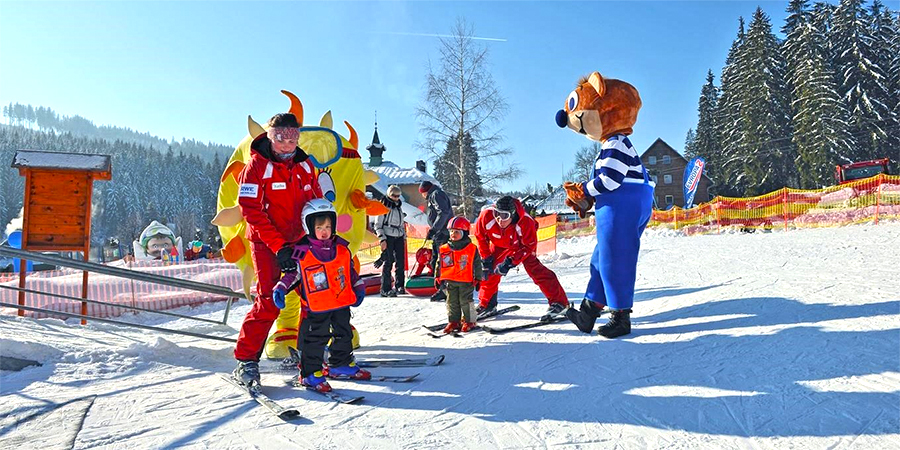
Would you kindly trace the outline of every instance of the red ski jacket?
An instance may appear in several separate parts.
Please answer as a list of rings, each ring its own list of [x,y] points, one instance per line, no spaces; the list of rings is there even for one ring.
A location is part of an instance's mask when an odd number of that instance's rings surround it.
[[[251,158],[239,176],[240,191],[238,200],[242,213],[248,224],[246,237],[251,241],[262,242],[275,253],[286,244],[298,241],[304,234],[301,216],[303,206],[310,200],[323,197],[316,175],[314,167],[305,152],[298,148],[294,157],[286,161],[281,161],[274,157],[271,148],[271,143],[264,133],[251,143]]]
[[[508,249],[511,254],[513,264],[518,265],[529,256],[535,254],[537,243],[537,222],[525,212],[524,208],[518,199],[514,199],[518,220],[501,230],[494,216],[493,208],[484,209],[480,214],[476,222],[474,235],[477,241],[480,255],[483,259],[495,254],[496,248]],[[501,261],[495,261],[496,265]]]

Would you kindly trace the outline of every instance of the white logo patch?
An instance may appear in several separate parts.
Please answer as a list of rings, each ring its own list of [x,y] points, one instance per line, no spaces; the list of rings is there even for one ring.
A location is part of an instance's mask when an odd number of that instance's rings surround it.
[[[284,182],[279,182],[277,183],[272,183],[272,190],[285,190],[286,188],[286,183]]]
[[[242,184],[239,193],[239,197],[254,198],[258,196],[258,184]]]

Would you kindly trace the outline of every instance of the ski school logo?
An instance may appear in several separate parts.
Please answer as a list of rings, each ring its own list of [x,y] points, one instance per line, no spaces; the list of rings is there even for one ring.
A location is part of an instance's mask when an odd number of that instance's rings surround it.
[[[258,184],[242,184],[239,193],[239,197],[256,198],[258,193]]]
[[[690,208],[697,190],[705,164],[705,160],[700,157],[696,157],[689,162],[685,170],[684,177],[684,184],[683,184],[685,203],[684,204],[685,208]]]

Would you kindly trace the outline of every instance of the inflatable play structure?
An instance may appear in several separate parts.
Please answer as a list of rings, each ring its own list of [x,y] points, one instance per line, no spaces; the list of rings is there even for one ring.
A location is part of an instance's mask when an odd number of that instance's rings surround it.
[[[135,260],[163,260],[167,262],[176,262],[180,261],[180,250],[182,247],[182,241],[181,237],[176,237],[173,231],[168,227],[154,220],[143,230],[139,238],[132,243]]]
[[[287,91],[280,91],[290,99],[290,111],[301,125],[298,145],[307,153],[316,169],[319,183],[325,197],[333,203],[338,215],[336,233],[348,241],[350,250],[355,256],[364,241],[377,242],[377,238],[366,230],[366,215],[386,214],[387,210],[380,202],[369,200],[365,194],[366,185],[378,181],[378,176],[373,172],[365,170],[358,152],[358,136],[354,128],[346,121],[349,138],[342,136],[333,130],[333,119],[330,111],[325,113],[317,126],[303,126],[304,110],[299,98]],[[249,135],[242,140],[233,153],[222,176],[217,199],[217,214],[212,223],[218,226],[223,243],[223,257],[238,266],[242,273],[244,292],[250,299],[250,289],[254,276],[248,241],[245,236],[247,225],[241,214],[238,204],[238,177],[250,158],[250,145],[254,137],[265,132],[265,128],[248,118]],[[276,332],[270,337],[266,347],[266,355],[270,358],[285,358],[289,356],[287,347],[296,343],[300,313],[300,302],[296,293],[292,292],[287,297],[286,305],[276,321]],[[354,264],[359,268],[360,261],[357,257]]]

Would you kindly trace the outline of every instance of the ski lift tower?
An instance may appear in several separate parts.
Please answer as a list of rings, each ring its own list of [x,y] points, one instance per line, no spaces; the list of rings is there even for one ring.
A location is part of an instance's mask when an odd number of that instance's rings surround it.
[[[24,208],[21,249],[29,251],[83,251],[84,261],[89,261],[90,241],[92,185],[94,180],[111,180],[111,160],[109,155],[82,154],[28,150],[16,152],[11,167],[18,168],[20,175],[25,177]],[[20,261],[20,272],[19,289],[25,289],[26,261],[23,257]],[[82,298],[87,298],[88,271],[83,271]],[[20,290],[18,294],[18,305],[23,306],[25,292]],[[82,302],[82,315],[87,315],[87,302]],[[24,310],[18,309],[18,316],[24,315]],[[82,325],[87,322],[82,318]]]

